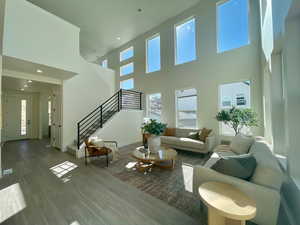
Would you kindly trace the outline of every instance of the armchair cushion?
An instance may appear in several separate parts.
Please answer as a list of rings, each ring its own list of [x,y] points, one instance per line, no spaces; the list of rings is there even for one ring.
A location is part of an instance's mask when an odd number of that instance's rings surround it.
[[[206,140],[206,139],[212,131],[211,129],[204,128],[200,130],[199,135],[199,140],[205,142]]]
[[[248,153],[251,146],[254,142],[254,138],[245,136],[243,135],[236,135],[232,140],[230,146],[231,151],[235,152],[237,154],[246,154]]]

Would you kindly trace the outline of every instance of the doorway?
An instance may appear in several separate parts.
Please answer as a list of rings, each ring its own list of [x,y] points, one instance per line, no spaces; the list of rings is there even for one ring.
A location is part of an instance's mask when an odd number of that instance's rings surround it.
[[[4,115],[3,117],[4,121],[4,141],[19,140],[31,138],[32,132],[32,99],[30,95],[9,94],[5,94],[4,97],[3,111]]]

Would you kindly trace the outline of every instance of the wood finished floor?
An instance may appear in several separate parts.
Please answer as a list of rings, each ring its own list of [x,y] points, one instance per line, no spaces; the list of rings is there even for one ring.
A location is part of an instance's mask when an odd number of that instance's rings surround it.
[[[14,183],[20,183],[27,205],[26,209],[1,224],[6,225],[117,225],[197,225],[201,224],[181,212],[159,200],[119,180],[108,173],[105,168],[101,168],[91,165],[85,167],[82,160],[77,160],[72,156],[47,147],[48,141],[31,140],[6,143],[2,151],[2,155],[3,169],[13,168],[13,174],[3,177],[0,181],[0,190]],[[56,177],[50,170],[51,167],[69,160],[79,166],[61,178]]]

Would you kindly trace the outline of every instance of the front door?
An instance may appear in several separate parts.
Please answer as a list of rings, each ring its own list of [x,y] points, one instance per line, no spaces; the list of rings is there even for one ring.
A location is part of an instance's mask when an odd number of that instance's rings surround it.
[[[32,105],[31,96],[13,95],[5,95],[4,98],[3,110],[4,114],[3,122],[4,120],[4,137],[5,141],[17,140],[31,138],[31,121]]]

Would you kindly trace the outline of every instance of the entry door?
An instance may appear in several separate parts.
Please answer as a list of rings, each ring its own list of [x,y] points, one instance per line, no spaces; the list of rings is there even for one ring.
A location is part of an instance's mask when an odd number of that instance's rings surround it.
[[[32,106],[32,102],[30,96],[9,95],[4,96],[4,119],[4,137],[6,141],[26,139],[31,137],[31,122]]]
[[[52,96],[52,103],[51,108],[52,106],[51,113],[52,120],[51,129],[51,145],[56,148],[61,149],[61,95],[59,91],[56,91]]]

